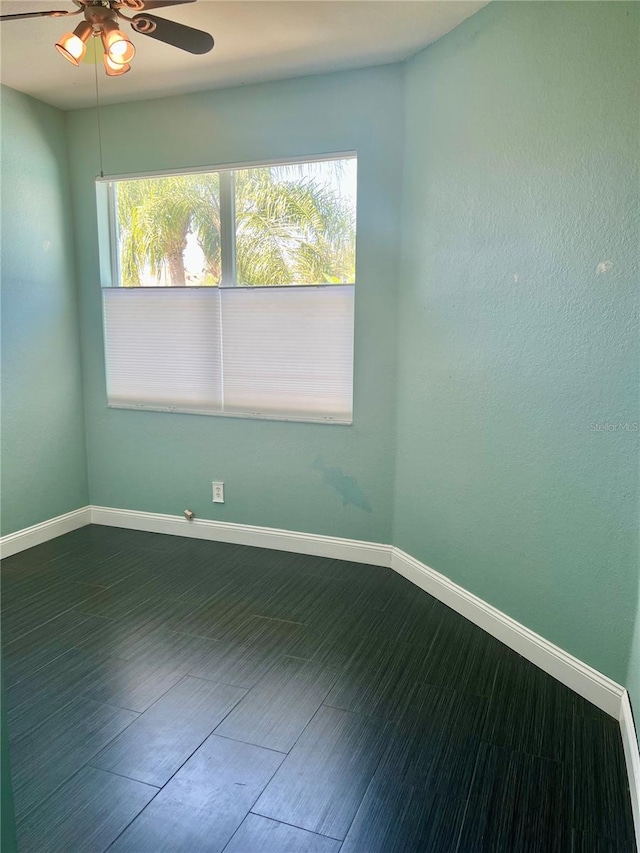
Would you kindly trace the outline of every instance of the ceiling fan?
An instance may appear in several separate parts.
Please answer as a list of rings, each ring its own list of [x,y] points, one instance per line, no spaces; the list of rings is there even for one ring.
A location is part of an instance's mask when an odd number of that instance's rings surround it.
[[[214,39],[209,33],[148,13],[149,10],[195,2],[195,0],[71,0],[78,8],[74,10],[52,10],[0,15],[0,21],[42,17],[58,18],[84,14],[84,18],[73,31],[62,36],[55,45],[62,56],[75,66],[79,65],[85,54],[88,39],[100,37],[104,51],[103,58],[106,74],[110,76],[119,76],[130,71],[130,63],[135,55],[135,47],[124,32],[119,29],[118,20],[128,21],[135,32],[144,35],[194,54],[205,54],[214,47]],[[137,12],[132,18],[126,15],[124,11]]]

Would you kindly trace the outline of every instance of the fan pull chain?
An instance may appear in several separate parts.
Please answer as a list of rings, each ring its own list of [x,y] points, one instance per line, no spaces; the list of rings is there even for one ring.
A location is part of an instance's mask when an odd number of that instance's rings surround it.
[[[101,118],[98,81],[98,65],[97,61],[94,63],[95,75],[96,105],[97,109],[98,142],[99,144],[100,178],[104,178],[103,163],[102,137],[101,126]]]

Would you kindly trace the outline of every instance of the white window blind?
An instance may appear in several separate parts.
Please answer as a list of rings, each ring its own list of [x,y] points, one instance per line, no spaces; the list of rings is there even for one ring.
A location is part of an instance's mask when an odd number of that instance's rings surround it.
[[[220,410],[222,401],[220,363],[220,302],[217,288],[115,288],[103,290],[108,404],[115,407],[138,407],[203,412]]]
[[[303,419],[351,422],[352,415],[353,329],[354,287],[333,285],[326,287],[275,287],[226,289],[221,292],[224,372],[224,411],[267,416],[289,416]]]
[[[352,415],[354,285],[333,285],[321,287],[208,288],[116,288],[103,290],[108,404],[114,406],[287,419],[351,423]]]

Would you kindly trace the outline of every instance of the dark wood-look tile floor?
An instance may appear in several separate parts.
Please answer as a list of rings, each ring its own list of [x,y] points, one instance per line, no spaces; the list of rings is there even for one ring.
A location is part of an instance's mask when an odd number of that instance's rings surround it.
[[[636,848],[618,723],[390,570],[332,560],[91,525],[3,561],[3,660],[20,853],[102,853],[169,853],[504,853],[562,851],[630,853]]]

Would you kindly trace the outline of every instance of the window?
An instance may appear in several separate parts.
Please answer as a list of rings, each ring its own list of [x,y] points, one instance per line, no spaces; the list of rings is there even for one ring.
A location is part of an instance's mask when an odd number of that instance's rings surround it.
[[[108,406],[116,407],[342,423],[352,421],[356,198],[356,157],[352,154],[314,160],[179,174],[98,181],[98,194]]]

